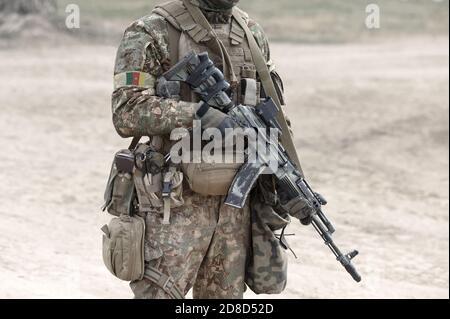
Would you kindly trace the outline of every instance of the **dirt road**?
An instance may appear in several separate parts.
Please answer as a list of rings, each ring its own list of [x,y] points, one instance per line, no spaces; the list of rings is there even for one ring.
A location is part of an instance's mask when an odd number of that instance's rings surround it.
[[[298,235],[290,240],[300,259],[292,259],[289,271],[290,280],[284,298],[449,298],[449,279],[448,266],[449,235],[448,202],[449,179],[448,99],[449,65],[448,38],[432,38],[387,43],[314,46],[273,44],[272,53],[285,80],[290,115],[305,170],[315,188],[329,199],[327,211],[337,228],[336,241],[346,249],[358,248],[362,254],[355,260],[364,280],[358,285],[341,269],[313,231],[294,222],[290,230]],[[103,190],[113,153],[127,144],[115,134],[111,121],[110,98],[115,48],[106,46],[72,45],[68,47],[32,47],[0,50],[1,111],[0,122],[0,234],[0,298],[131,298],[127,284],[115,280],[102,265],[100,228],[109,218],[100,212]]]

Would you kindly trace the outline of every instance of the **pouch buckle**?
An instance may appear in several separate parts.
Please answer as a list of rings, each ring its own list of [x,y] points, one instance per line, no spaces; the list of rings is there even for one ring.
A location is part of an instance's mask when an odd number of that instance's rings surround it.
[[[163,224],[166,225],[170,224],[170,216],[171,202],[171,198],[170,196],[173,189],[173,183],[172,181],[174,173],[174,169],[170,168],[164,175],[162,194],[162,197],[164,205],[164,215]]]
[[[162,196],[163,198],[168,197],[170,197],[171,191],[172,193],[173,186],[172,181],[164,181],[163,184],[162,192]]]

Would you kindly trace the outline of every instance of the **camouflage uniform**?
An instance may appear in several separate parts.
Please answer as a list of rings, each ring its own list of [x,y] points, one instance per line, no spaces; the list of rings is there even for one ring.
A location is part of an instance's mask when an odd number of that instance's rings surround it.
[[[223,204],[224,198],[220,196],[204,196],[193,193],[186,185],[183,196],[185,203],[182,207],[171,209],[171,225],[163,225],[161,209],[155,209],[145,215],[147,225],[146,236],[145,259],[149,265],[172,277],[185,294],[194,286],[194,298],[242,298],[245,290],[245,269],[248,262],[248,251],[251,245],[250,230],[250,210],[248,205],[242,210],[235,209]],[[112,96],[113,122],[118,133],[123,137],[146,136],[162,136],[165,142],[164,148],[167,153],[168,136],[173,129],[181,127],[191,128],[194,117],[195,101],[169,99],[156,96],[155,87],[156,79],[176,61],[170,61],[168,20],[155,12],[132,23],[126,30],[117,54],[115,69],[115,75],[127,72],[143,72],[150,75],[145,86],[118,84]],[[145,280],[130,283],[136,298],[170,298],[163,290],[152,282]],[[271,63],[268,42],[262,29],[257,23],[249,19],[248,24],[256,39],[272,71],[272,75],[282,89],[282,84]],[[232,19],[229,11],[203,11],[213,26],[229,25]]]

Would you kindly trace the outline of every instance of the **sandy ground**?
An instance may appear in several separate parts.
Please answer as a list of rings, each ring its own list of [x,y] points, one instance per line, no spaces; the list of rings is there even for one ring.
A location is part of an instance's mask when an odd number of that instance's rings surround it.
[[[290,230],[298,235],[290,240],[300,259],[291,259],[288,286],[282,297],[293,298],[449,298],[449,232],[448,201],[449,179],[448,99],[449,67],[448,38],[432,38],[384,43],[314,46],[275,44],[271,50],[287,86],[288,112],[294,124],[297,145],[312,185],[329,199],[327,212],[337,228],[336,241],[345,249],[358,248],[362,254],[354,260],[363,277],[363,283],[357,285],[337,263],[312,229],[293,223]],[[0,128],[0,298],[131,298],[127,284],[114,279],[103,265],[101,258],[101,234],[99,228],[110,218],[100,212],[103,190],[113,153],[128,143],[117,136],[111,123],[110,98],[115,47],[72,44],[67,47],[27,47],[23,49],[1,49],[0,54],[0,89],[1,105]]]

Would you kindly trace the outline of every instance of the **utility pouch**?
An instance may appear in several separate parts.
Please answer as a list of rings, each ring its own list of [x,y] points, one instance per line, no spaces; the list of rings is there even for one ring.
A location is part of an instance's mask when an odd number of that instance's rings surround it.
[[[261,85],[256,79],[256,68],[246,65],[241,67],[241,72],[240,95],[240,100],[244,105],[256,107],[260,102],[261,89]]]
[[[105,265],[114,276],[125,281],[130,281],[141,280],[144,275],[145,264],[144,259],[144,247],[145,225],[144,219],[138,216],[132,216],[123,214],[119,217],[113,218],[109,224],[102,227],[103,235],[103,260]]]
[[[136,161],[136,169],[133,177],[139,204],[139,212],[144,213],[154,211],[154,208],[170,207],[175,208],[184,205],[184,201],[182,195],[182,191],[183,173],[173,168],[169,169],[165,166],[165,160],[164,155],[154,150],[154,148],[146,144],[141,144],[137,146],[135,153]]]
[[[149,211],[153,208],[160,208],[162,205],[159,194],[162,189],[162,171],[164,164],[164,156],[161,154],[154,151],[152,147],[146,144],[141,144],[137,146],[135,153],[136,161],[136,170],[133,178],[138,198],[139,206],[139,212],[144,213]]]
[[[107,209],[109,213],[117,217],[112,219],[109,225],[102,226],[103,236],[103,260],[105,265],[112,274],[121,280],[128,281],[140,280],[146,275],[145,270],[145,254],[144,250],[145,234],[145,220],[136,214],[138,206],[140,211],[150,210],[151,204],[161,207],[162,178],[165,161],[163,155],[154,151],[153,147],[146,144],[138,144],[140,139],[135,137],[128,150],[122,150],[116,153],[111,169],[104,197],[105,201],[103,210]],[[172,170],[173,179],[169,183],[181,189],[181,182],[176,181],[177,174]],[[159,278],[157,273],[150,272],[151,278]],[[175,194],[170,192],[170,198],[176,198]],[[155,195],[155,199],[150,195]]]
[[[134,156],[132,152],[128,150],[121,150],[116,154],[112,165],[105,192],[104,197],[105,202],[102,208],[103,211],[107,210],[111,215],[118,216],[125,214],[131,214],[133,209],[133,203],[135,196],[135,192],[133,179],[134,161]]]
[[[259,87],[258,82],[254,79],[242,79],[241,82],[241,101],[242,99],[244,105],[251,106],[257,106],[260,102],[259,95]]]
[[[207,196],[223,196],[227,195],[233,181],[242,164],[240,163],[216,163],[212,164],[206,163],[190,163],[181,165],[191,190],[196,193]]]
[[[283,235],[276,235],[275,232],[280,230],[284,231],[285,227],[290,223],[290,219],[288,215],[281,215],[274,211],[271,205],[267,204],[255,190],[251,195],[250,203],[251,211],[252,242],[251,253],[246,271],[246,283],[251,290],[257,294],[279,294],[285,289],[287,281],[287,266],[288,262],[286,250],[283,246],[284,239]]]

